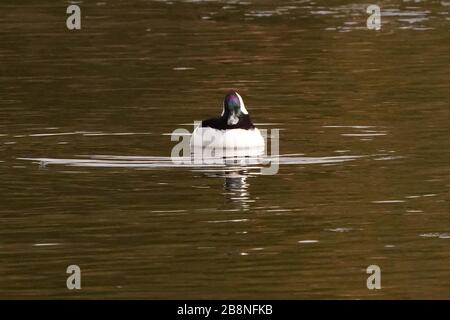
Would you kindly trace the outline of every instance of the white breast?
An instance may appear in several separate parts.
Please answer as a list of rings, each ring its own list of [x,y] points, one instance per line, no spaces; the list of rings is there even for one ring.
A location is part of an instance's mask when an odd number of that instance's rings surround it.
[[[211,148],[232,149],[243,150],[241,149],[254,150],[252,151],[260,150],[264,151],[265,143],[264,139],[260,132],[257,128],[247,130],[243,129],[239,129],[219,130],[207,127],[197,127],[193,132],[190,143],[191,147],[191,150],[195,148]]]

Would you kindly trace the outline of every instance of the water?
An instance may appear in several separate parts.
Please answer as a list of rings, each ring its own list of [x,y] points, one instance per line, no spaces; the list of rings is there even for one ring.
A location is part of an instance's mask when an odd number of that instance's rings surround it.
[[[450,298],[449,142],[450,58],[450,1],[382,1],[382,30],[377,32],[366,29],[365,4],[342,1],[118,1],[81,2],[82,30],[69,33],[65,26],[67,2],[29,1],[25,4],[4,0],[0,5],[0,218],[0,297],[5,298],[383,298]],[[280,128],[280,165],[278,175],[258,175],[258,167],[223,167],[174,166],[169,157],[174,143],[168,134],[177,128],[192,129],[188,124],[220,113],[222,96],[232,87],[240,92],[254,121],[266,129]],[[66,287],[66,266],[78,264],[82,271],[82,291],[69,291]],[[366,289],[366,268],[374,263],[382,269],[382,290]]]

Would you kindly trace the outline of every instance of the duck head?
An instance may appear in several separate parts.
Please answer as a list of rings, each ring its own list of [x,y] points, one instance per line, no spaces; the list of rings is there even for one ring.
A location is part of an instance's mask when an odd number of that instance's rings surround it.
[[[221,117],[226,119],[227,124],[230,126],[235,125],[239,122],[240,118],[244,115],[248,115],[248,111],[246,109],[242,98],[236,91],[232,90],[226,94],[223,104],[223,111]]]

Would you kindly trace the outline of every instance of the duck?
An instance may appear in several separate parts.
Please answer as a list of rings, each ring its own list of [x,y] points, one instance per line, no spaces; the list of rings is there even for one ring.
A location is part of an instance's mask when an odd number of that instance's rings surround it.
[[[240,151],[238,155],[253,155],[263,153],[265,146],[265,140],[260,131],[252,122],[243,100],[240,94],[234,90],[230,90],[225,96],[223,102],[223,108],[220,117],[211,118],[203,121],[195,128],[190,141],[191,150],[198,148],[219,148],[228,152],[231,149]]]

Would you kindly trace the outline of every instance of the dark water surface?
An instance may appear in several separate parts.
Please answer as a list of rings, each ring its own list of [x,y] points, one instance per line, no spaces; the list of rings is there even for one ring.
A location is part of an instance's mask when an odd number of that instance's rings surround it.
[[[450,36],[450,1],[379,1],[383,14],[380,32],[366,29],[367,3],[346,1],[81,1],[82,30],[68,31],[65,24],[68,2],[47,0],[22,2],[1,0],[0,11],[0,298],[381,298],[450,298]],[[227,171],[165,165],[174,145],[169,135],[175,128],[192,128],[185,124],[221,113],[222,96],[232,87],[240,92],[255,122],[268,129],[280,128],[280,152],[284,158],[277,175],[260,175],[248,170]],[[70,292],[66,287],[67,265],[78,264],[82,271],[82,290]],[[382,269],[382,290],[368,290],[366,268],[374,263]]]

